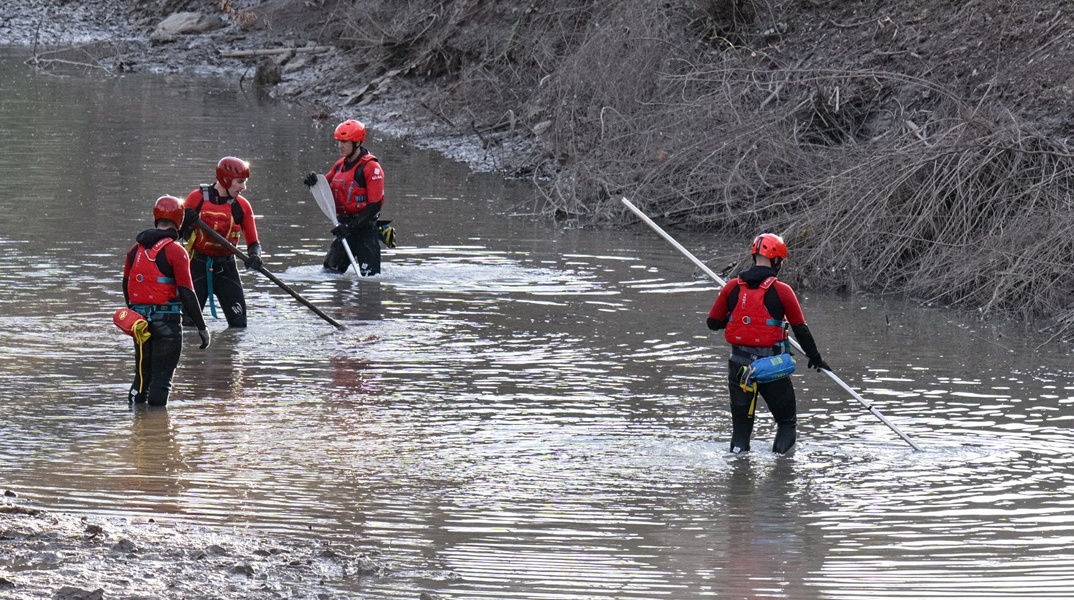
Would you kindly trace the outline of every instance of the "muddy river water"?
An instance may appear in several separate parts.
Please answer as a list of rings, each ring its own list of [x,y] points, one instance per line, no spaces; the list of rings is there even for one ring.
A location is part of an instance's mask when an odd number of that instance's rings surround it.
[[[717,286],[649,229],[583,230],[528,216],[530,191],[373,132],[367,146],[381,158],[388,176],[385,216],[398,226],[400,247],[385,252],[384,274],[372,280],[324,274],[319,267],[331,228],[300,180],[308,170],[324,171],[336,156],[329,123],[315,121],[309,108],[280,105],[225,81],[145,76],[94,78],[34,76],[15,56],[0,57],[0,486],[18,492],[21,501],[54,511],[185,522],[299,538],[338,540],[379,554],[391,574],[352,579],[344,591],[356,598],[414,598],[426,590],[443,598],[564,599],[1067,597],[1074,593],[1074,376],[1069,352],[1011,327],[983,324],[898,301],[799,294],[818,344],[835,371],[925,449],[916,452],[828,378],[801,369],[794,376],[799,396],[799,445],[789,458],[767,453],[775,428],[762,408],[750,455],[728,455],[729,419],[721,376],[727,347],[703,325]],[[131,410],[124,399],[134,366],[131,344],[110,322],[121,302],[121,259],[161,193],[184,195],[212,177],[216,159],[230,153],[253,161],[249,190],[270,271],[347,328],[339,332],[263,277],[244,273],[251,326],[238,331],[210,318],[213,346],[201,352],[189,338],[167,410]],[[717,269],[738,258],[748,242],[672,231],[681,243]]]

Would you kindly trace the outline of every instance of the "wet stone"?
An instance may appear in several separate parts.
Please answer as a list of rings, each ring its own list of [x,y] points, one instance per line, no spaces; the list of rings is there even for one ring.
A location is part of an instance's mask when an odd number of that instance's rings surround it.
[[[137,547],[131,540],[124,538],[112,546],[112,550],[115,552],[124,553],[132,553],[137,551]]]
[[[254,569],[251,565],[247,564],[240,564],[238,565],[234,565],[230,570],[231,574],[242,575],[249,577],[253,577],[255,573]]]
[[[69,586],[64,586],[53,595],[54,600],[103,600],[104,596],[104,591],[100,588],[91,591]]]

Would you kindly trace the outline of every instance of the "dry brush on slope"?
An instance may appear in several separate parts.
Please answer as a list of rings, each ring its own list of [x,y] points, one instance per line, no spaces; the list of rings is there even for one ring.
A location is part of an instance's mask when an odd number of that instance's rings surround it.
[[[766,229],[786,234],[796,266],[786,274],[810,286],[898,293],[981,312],[1053,319],[1059,337],[1074,329],[1074,278],[1068,273],[1071,173],[1066,137],[1074,131],[1074,82],[1067,67],[1074,58],[1074,21],[1062,0],[1019,5],[996,0],[682,0],[531,0],[279,0],[231,2],[235,7],[276,14],[263,22],[305,27],[345,50],[355,69],[341,75],[361,84],[366,97],[404,77],[421,92],[420,105],[437,119],[480,136],[491,147],[520,135],[538,138],[544,150],[526,171],[538,185],[543,211],[585,225],[618,226],[630,220],[617,201],[625,194],[664,223],[746,237]],[[208,0],[169,0],[171,6],[195,7]]]
[[[473,123],[510,123],[537,131],[547,151],[537,172],[552,175],[539,180],[547,211],[586,224],[617,224],[625,217],[617,198],[626,195],[665,223],[747,236],[765,229],[785,233],[795,253],[795,277],[811,286],[899,293],[991,314],[1056,318],[1059,336],[1074,324],[1074,277],[1070,276],[1071,156],[1061,131],[1069,122],[1040,117],[1072,95],[1047,68],[1071,54],[1070,19],[1059,5],[1020,10],[987,2],[926,2],[905,10],[892,3],[779,2],[775,0],[699,0],[588,2],[549,0],[523,8],[506,3],[462,1],[408,4],[409,10],[383,16],[392,32],[378,59],[392,62],[389,50],[404,48],[405,59],[438,82],[428,97],[448,119],[466,114]],[[1036,99],[1012,82],[1020,70],[1035,72]],[[361,0],[355,4],[386,9],[384,2]],[[365,54],[375,45],[366,35]]]

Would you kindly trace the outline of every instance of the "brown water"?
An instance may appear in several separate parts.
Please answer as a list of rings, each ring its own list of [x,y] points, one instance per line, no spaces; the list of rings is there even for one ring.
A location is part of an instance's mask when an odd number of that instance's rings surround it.
[[[375,134],[368,145],[388,170],[387,217],[398,226],[401,246],[385,254],[384,274],[372,281],[323,274],[319,266],[330,226],[300,181],[302,172],[325,169],[335,156],[329,128],[312,120],[306,108],[281,106],[220,82],[133,77],[98,80],[33,76],[9,57],[0,61],[0,471],[0,486],[46,509],[245,528],[268,535],[334,540],[379,553],[389,572],[351,582],[354,597],[413,598],[427,590],[446,598],[561,599],[1069,597],[1074,591],[1074,458],[1071,454],[1074,384],[1068,353],[1019,333],[896,302],[802,294],[803,305],[822,350],[837,372],[926,450],[917,453],[829,379],[805,370],[794,375],[800,399],[799,446],[791,458],[766,453],[775,429],[762,409],[751,455],[728,455],[729,420],[721,382],[726,346],[702,323],[717,288],[648,229],[597,231],[571,229],[524,215],[529,191]],[[348,328],[340,333],[262,277],[245,276],[252,327],[240,332],[210,320],[214,343],[206,352],[188,344],[167,411],[131,411],[124,400],[133,365],[130,345],[109,320],[122,301],[119,280],[123,252],[148,221],[152,200],[162,193],[183,194],[211,178],[215,160],[228,153],[254,161],[249,190],[271,271]],[[733,261],[745,244],[671,232],[713,267]]]

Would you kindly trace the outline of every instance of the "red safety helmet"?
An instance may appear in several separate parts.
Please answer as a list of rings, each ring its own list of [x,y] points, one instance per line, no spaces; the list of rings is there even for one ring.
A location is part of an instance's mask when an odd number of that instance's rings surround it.
[[[249,178],[250,174],[250,165],[248,162],[232,156],[226,156],[219,161],[216,167],[216,176],[217,180],[225,189],[229,189],[234,179],[242,179]]]
[[[156,200],[153,209],[154,223],[160,220],[168,220],[174,223],[177,228],[181,227],[184,220],[184,209],[182,201],[176,197],[169,195],[163,195]]]
[[[337,126],[334,133],[334,139],[342,141],[350,141],[359,144],[364,141],[366,134],[366,129],[363,123],[356,120],[346,120]]]
[[[786,259],[788,256],[788,251],[786,245],[781,237],[775,234],[769,233],[764,233],[757,236],[752,242],[751,247],[750,254],[754,256],[758,254],[772,260],[777,259]]]

